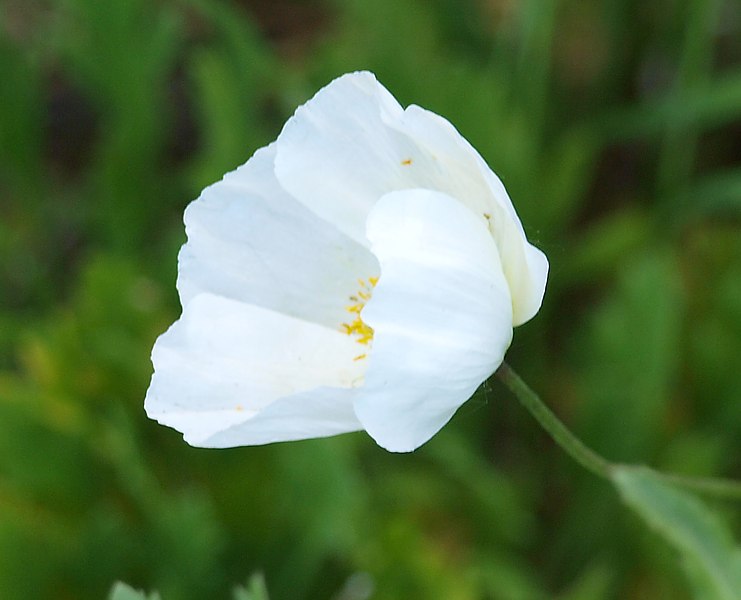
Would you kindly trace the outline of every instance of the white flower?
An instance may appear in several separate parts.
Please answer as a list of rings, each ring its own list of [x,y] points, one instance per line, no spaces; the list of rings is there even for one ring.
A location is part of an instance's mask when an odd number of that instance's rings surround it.
[[[326,436],[364,429],[382,446],[392,451],[411,451],[430,439],[500,364],[512,338],[512,328],[530,319],[540,308],[549,264],[542,252],[529,244],[502,182],[447,120],[414,105],[403,109],[370,72],[358,72],[337,78],[296,111],[273,144],[256,152],[248,162],[205,190],[184,212],[188,240],[180,252],[178,286],[184,313],[157,341],[151,354],[155,370],[144,405],[149,416],[184,433],[185,441],[197,447],[229,447]]]

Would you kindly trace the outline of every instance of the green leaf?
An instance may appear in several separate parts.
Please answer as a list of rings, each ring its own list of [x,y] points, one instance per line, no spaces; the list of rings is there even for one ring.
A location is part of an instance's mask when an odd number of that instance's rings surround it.
[[[233,596],[233,600],[269,600],[267,589],[265,582],[264,577],[261,573],[255,573],[250,577],[245,588],[241,586],[234,589]]]
[[[151,594],[147,594],[144,592],[133,588],[122,582],[116,582],[110,592],[108,600],[160,600],[160,596],[156,591]]]
[[[691,188],[687,191],[686,196],[675,199],[675,203],[684,208],[685,217],[705,218],[709,215],[721,216],[726,214],[731,217],[736,217],[741,214],[741,169],[732,169],[724,171],[717,171],[709,175],[697,179]]]
[[[32,55],[9,42],[4,36],[0,36],[0,76],[4,84],[0,87],[0,160],[0,178],[12,185],[26,203],[34,197],[30,192],[39,188],[39,177],[41,157],[44,116],[39,61]]]
[[[738,600],[741,592],[741,550],[736,546],[727,528],[707,506],[691,495],[663,482],[647,468],[619,467],[613,471],[612,479],[626,504],[634,510],[658,533],[682,555],[699,598],[718,600]]]
[[[570,242],[571,247],[563,259],[559,279],[555,279],[551,284],[566,287],[585,284],[614,275],[615,271],[625,262],[625,257],[636,253],[645,247],[652,234],[650,216],[647,211],[631,206],[626,206],[584,228],[582,233],[574,236]]]
[[[662,133],[669,123],[679,131],[691,127],[706,130],[720,127],[738,118],[741,105],[741,72],[732,71],[728,74],[716,77],[713,81],[687,89],[681,94],[672,93],[638,106],[632,106],[620,112],[602,115],[599,123],[594,123],[595,128],[602,131],[605,139],[611,141],[627,140],[637,138],[641,139]]]
[[[618,283],[612,294],[593,315],[587,334],[578,343],[584,371],[584,394],[589,400],[580,409],[579,425],[587,444],[603,455],[620,462],[635,462],[650,454],[661,443],[658,433],[661,422],[672,409],[680,366],[680,356],[677,352],[686,307],[685,292],[681,283],[680,265],[669,247],[661,247],[654,250],[638,251],[635,256],[622,257]]]

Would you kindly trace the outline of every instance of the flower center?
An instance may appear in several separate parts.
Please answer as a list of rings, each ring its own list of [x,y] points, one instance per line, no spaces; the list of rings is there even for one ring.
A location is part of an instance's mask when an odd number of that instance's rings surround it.
[[[356,294],[349,297],[350,303],[345,309],[353,315],[352,320],[341,324],[343,332],[348,335],[355,336],[358,343],[366,345],[369,345],[373,338],[373,329],[364,322],[361,317],[361,312],[371,297],[373,289],[378,281],[378,277],[368,277],[367,281],[363,279],[358,279],[360,289]],[[354,359],[359,360],[366,357],[364,353]]]

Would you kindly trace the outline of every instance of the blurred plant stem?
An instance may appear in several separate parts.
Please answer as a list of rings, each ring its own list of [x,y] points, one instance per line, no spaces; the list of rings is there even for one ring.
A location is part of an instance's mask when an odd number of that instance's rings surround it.
[[[611,466],[610,462],[589,448],[570,431],[564,424],[542,401],[539,397],[519,376],[507,363],[502,363],[496,374],[515,395],[521,403],[539,423],[556,443],[579,464],[596,475],[609,479]]]
[[[511,390],[520,402],[558,445],[579,464],[597,476],[612,481],[612,472],[616,469],[636,468],[645,469],[645,467],[637,465],[624,465],[611,462],[594,451],[577,438],[514,370],[506,363],[502,363],[496,373],[497,377]],[[741,481],[719,478],[694,477],[663,473],[650,469],[653,474],[667,483],[681,486],[701,493],[722,497],[741,499]]]

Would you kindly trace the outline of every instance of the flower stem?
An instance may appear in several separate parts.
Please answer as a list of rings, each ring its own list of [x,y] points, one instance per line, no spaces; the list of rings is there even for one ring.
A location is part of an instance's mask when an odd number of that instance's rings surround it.
[[[569,430],[563,423],[542,401],[539,397],[519,376],[507,363],[502,363],[496,374],[515,395],[522,404],[540,424],[557,444],[578,463],[596,475],[605,478],[609,478],[611,465],[608,461],[588,447]]]
[[[512,391],[519,401],[539,423],[556,443],[577,462],[595,475],[610,480],[613,469],[626,466],[610,462],[587,446],[568,429],[564,424],[543,402],[540,398],[519,376],[507,363],[502,363],[496,373],[500,380]],[[667,483],[681,486],[702,493],[722,497],[741,499],[741,481],[718,478],[700,478],[664,473],[652,470],[655,475]]]

